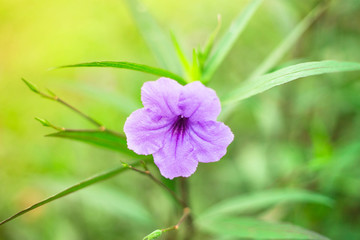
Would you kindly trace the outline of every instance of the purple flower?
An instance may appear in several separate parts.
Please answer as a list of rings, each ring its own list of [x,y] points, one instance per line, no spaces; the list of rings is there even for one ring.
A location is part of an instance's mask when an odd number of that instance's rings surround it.
[[[139,154],[146,155],[152,154],[154,158],[155,163],[164,177],[171,179],[175,177],[188,177],[194,173],[199,162],[205,163],[219,161],[226,153],[227,146],[233,141],[233,135],[229,127],[221,122],[215,121],[221,110],[220,102],[214,90],[206,87],[199,81],[190,83],[184,86],[171,79],[165,78],[161,78],[156,81],[148,82],[144,83],[141,90],[141,98],[144,108],[134,111],[127,119],[125,123],[124,130],[127,137],[128,148]]]

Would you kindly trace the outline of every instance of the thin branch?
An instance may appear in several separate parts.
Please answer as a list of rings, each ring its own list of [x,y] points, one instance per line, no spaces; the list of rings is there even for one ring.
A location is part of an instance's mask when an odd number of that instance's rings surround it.
[[[73,106],[61,99],[57,96],[54,96],[53,99],[58,102],[62,104],[72,110],[80,115],[96,126],[100,128],[100,129],[103,128],[105,129],[103,125],[101,123],[90,117]]]
[[[145,175],[152,179],[155,183],[162,187],[171,194],[176,201],[184,208],[188,207],[187,206],[185,202],[177,196],[175,192],[170,189],[162,182],[158,179],[147,169],[146,164],[145,167],[145,171],[138,169],[126,163],[123,163],[124,166],[135,171]]]
[[[63,132],[98,132],[99,130],[95,130],[91,129],[90,130],[86,129],[71,129],[57,126],[51,123],[47,120],[39,118],[36,117],[35,119],[40,122],[43,126],[48,127],[50,127],[58,131]],[[100,131],[107,132],[119,137],[124,137],[124,135],[120,134],[120,133],[105,129],[101,129],[100,127],[100,130]]]
[[[113,134],[119,136],[123,137],[123,135],[115,131],[107,129],[105,126],[96,120],[87,115],[76,108],[58,97],[59,96],[54,96],[53,99],[58,102],[67,107],[86,119],[94,125],[98,127],[99,129],[99,130],[108,132]]]
[[[190,209],[187,207],[186,206],[183,210],[183,214],[179,220],[177,224],[171,227],[166,228],[162,229],[158,229],[154,231],[148,235],[144,238],[142,239],[146,240],[155,239],[160,237],[163,233],[174,230],[178,230],[179,227],[182,223],[190,214]]]
[[[63,100],[53,93],[51,93],[52,95],[45,94],[45,93],[38,90],[38,92],[37,93],[43,97],[48,99],[51,100],[56,101],[70,109],[86,119],[94,125],[100,128],[104,128],[102,124],[89,116],[82,112],[78,109]]]
[[[122,136],[121,134],[111,130],[106,129],[105,126],[96,120],[84,113],[67,102],[60,98],[54,93],[49,90],[48,89],[49,94],[47,94],[39,90],[37,86],[30,82],[24,79],[22,79],[29,88],[34,92],[45,98],[58,102],[63,105],[75,112],[84,118],[97,127],[102,131],[107,131],[116,135],[118,135]]]
[[[177,224],[171,227],[163,229],[161,229],[163,233],[164,232],[165,232],[173,230],[177,230],[181,224],[185,221],[186,218],[190,216],[190,208],[186,207],[183,210],[183,214],[179,220]]]

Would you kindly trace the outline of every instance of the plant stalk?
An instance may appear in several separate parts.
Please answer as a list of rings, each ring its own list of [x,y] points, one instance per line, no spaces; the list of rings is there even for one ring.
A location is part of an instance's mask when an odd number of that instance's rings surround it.
[[[180,188],[183,202],[185,203],[186,207],[186,208],[190,209],[189,198],[189,188],[188,183],[186,178],[180,178]],[[190,212],[187,218],[186,219],[185,223],[187,227],[187,230],[185,235],[184,240],[191,240],[195,232],[193,218]]]

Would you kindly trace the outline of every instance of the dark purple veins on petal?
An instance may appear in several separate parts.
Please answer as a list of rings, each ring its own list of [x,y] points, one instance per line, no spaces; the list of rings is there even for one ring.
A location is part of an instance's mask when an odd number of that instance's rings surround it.
[[[188,128],[188,122],[189,118],[184,117],[183,115],[179,115],[172,125],[171,130],[172,136],[176,135],[177,139],[180,137],[183,138],[184,136],[184,134]]]

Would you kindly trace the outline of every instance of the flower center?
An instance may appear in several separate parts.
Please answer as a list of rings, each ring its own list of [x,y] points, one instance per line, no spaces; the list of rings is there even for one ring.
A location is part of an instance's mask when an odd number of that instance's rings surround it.
[[[190,119],[183,116],[184,115],[179,115],[175,121],[172,126],[172,132],[173,136],[175,134],[179,136],[183,136],[188,127],[188,119]]]

